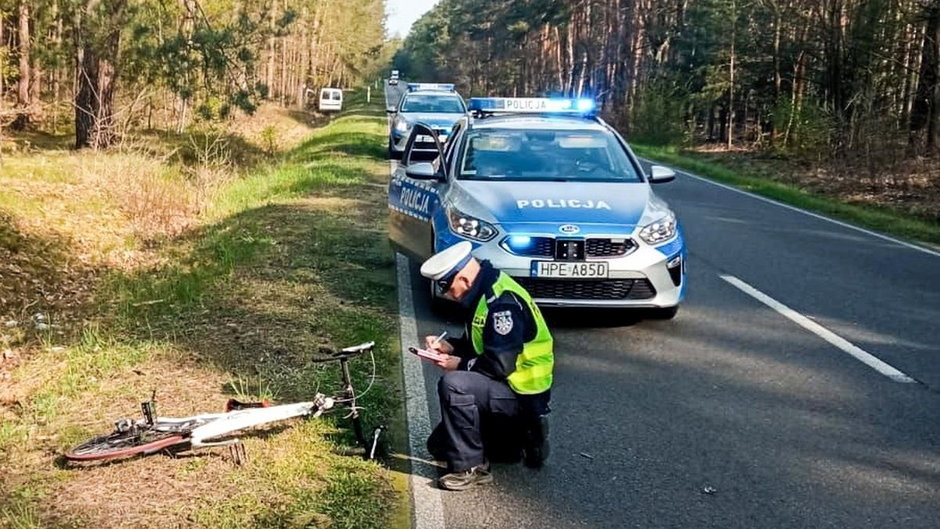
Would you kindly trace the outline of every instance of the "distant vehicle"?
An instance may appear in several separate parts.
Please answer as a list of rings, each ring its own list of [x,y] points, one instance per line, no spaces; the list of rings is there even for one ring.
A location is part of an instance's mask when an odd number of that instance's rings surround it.
[[[400,75],[399,70],[392,70],[388,82],[389,85],[396,85],[398,84]]]
[[[646,173],[622,137],[597,116],[593,99],[473,98],[468,104],[473,117],[460,119],[445,143],[431,127],[416,123],[406,137],[402,162],[391,177],[388,190],[389,236],[394,247],[419,260],[461,241],[471,241],[476,258],[486,259],[524,286],[539,305],[552,306],[644,309],[651,317],[673,318],[686,293],[686,249],[682,227],[675,213],[654,192],[653,187],[676,178],[673,170],[655,165]],[[425,149],[421,137],[430,137],[435,162],[427,163],[428,152],[415,161],[413,148]],[[432,300],[440,296],[431,282]]]
[[[343,96],[342,90],[337,88],[323,88],[320,92],[319,103],[318,107],[321,112],[338,111],[342,110]]]
[[[400,158],[414,123],[420,122],[430,126],[439,136],[440,141],[444,143],[454,124],[459,120],[467,116],[467,107],[462,97],[456,92],[452,83],[408,83],[406,92],[401,98],[397,107],[388,109],[389,113],[394,114],[389,132],[388,157],[394,159]],[[435,153],[434,140],[429,137],[421,136],[413,148],[414,152]]]

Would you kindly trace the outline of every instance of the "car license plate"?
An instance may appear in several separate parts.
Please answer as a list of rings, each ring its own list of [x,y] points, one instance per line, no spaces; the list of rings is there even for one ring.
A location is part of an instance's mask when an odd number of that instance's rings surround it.
[[[532,277],[547,278],[574,279],[587,279],[608,278],[609,274],[609,263],[601,261],[597,262],[570,262],[548,261],[532,261],[530,272]]]
[[[416,142],[423,143],[433,143],[434,141],[433,137],[429,135],[418,135],[416,138]],[[447,140],[447,136],[442,134],[438,136],[440,142],[443,143]]]

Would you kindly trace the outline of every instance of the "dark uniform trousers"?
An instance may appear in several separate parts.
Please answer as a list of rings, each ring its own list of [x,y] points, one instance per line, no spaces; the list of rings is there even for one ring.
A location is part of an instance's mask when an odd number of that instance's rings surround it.
[[[492,379],[480,373],[469,371],[449,371],[438,381],[438,392],[442,413],[442,420],[428,440],[428,449],[435,458],[448,461],[450,472],[457,472],[482,464],[487,459],[495,461],[518,461],[521,456],[525,411],[516,395],[506,382]]]

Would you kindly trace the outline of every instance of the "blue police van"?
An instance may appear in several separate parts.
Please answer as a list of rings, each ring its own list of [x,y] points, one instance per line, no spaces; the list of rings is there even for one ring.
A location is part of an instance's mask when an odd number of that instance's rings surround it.
[[[594,101],[589,99],[475,98],[469,102],[470,116],[458,120],[445,142],[435,125],[415,122],[402,144],[403,156],[388,186],[389,236],[394,247],[417,261],[462,240],[473,242],[475,257],[487,260],[520,282],[541,306],[639,308],[658,318],[673,318],[687,291],[686,266],[687,252],[679,218],[654,191],[653,186],[675,179],[673,170],[655,165],[646,173],[624,139],[596,115]],[[417,154],[430,148],[436,156],[432,161]],[[439,296],[431,283],[431,296]]]

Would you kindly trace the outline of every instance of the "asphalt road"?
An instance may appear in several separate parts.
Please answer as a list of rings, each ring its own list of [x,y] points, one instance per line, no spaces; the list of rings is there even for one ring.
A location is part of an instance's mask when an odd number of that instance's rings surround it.
[[[548,314],[557,349],[552,421],[552,458],[541,472],[507,464],[494,466],[495,484],[462,493],[440,492],[446,528],[510,527],[675,528],[940,528],[940,257],[680,174],[675,182],[656,187],[683,221],[690,250],[689,297],[673,321],[639,321],[626,312],[555,311]],[[915,383],[895,382],[721,278],[732,275],[913,378]],[[431,314],[424,284],[412,264],[410,271],[418,336],[459,329]],[[435,396],[436,368],[423,364],[431,423],[440,418]]]

